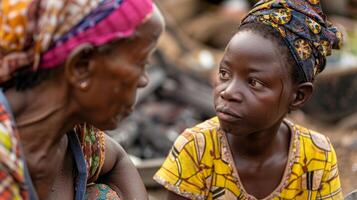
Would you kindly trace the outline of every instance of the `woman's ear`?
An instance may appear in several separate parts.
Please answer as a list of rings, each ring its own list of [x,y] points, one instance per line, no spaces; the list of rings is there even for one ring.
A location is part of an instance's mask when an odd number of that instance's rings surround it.
[[[73,86],[81,90],[86,90],[90,87],[91,83],[92,74],[94,69],[93,64],[91,64],[91,59],[94,52],[94,49],[92,45],[88,44],[84,44],[75,48],[71,53],[67,59],[64,66],[65,71],[65,75],[67,79]]]
[[[300,108],[311,98],[314,88],[313,84],[310,82],[306,82],[298,85],[297,89],[293,97],[293,100],[290,105],[290,109],[291,111],[296,110]]]

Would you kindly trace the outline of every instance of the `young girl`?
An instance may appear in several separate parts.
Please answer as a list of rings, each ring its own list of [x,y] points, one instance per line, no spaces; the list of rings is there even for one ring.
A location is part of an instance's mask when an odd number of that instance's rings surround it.
[[[258,3],[243,21],[238,31],[229,43],[219,67],[219,71],[214,90],[214,103],[217,116],[183,132],[176,141],[166,160],[153,179],[170,191],[168,199],[336,199],[342,199],[335,152],[328,138],[318,133],[293,123],[285,119],[286,114],[303,106],[313,92],[313,81],[316,75],[324,69],[326,56],[330,55],[332,48],[339,48],[341,41],[341,34],[326,19],[321,10],[318,0],[266,0]]]

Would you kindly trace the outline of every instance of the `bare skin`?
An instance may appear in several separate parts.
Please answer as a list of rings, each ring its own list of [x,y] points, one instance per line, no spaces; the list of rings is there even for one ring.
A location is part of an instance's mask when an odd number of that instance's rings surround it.
[[[68,147],[67,134],[76,124],[86,122],[104,130],[116,128],[118,121],[130,114],[133,108],[137,89],[147,86],[148,80],[145,68],[148,59],[152,52],[163,29],[163,18],[156,8],[153,16],[146,22],[138,27],[136,32],[132,38],[109,44],[99,50],[95,50],[89,45],[83,45],[74,50],[66,62],[53,77],[30,89],[24,91],[8,90],[5,94],[9,101],[15,116],[31,177],[40,199],[74,199],[74,173],[75,169],[73,156]],[[98,182],[107,184],[118,193],[122,199],[147,199],[147,194],[145,188],[137,171],[122,148],[106,135],[105,162]],[[82,82],[86,83],[84,88]]]
[[[310,98],[313,88],[311,83],[294,84],[288,69],[276,50],[278,46],[270,40],[249,31],[239,32],[231,39],[220,65],[218,76],[214,89],[214,96],[216,112],[222,129],[226,132],[232,155],[242,184],[247,193],[259,199],[266,197],[274,191],[280,183],[286,167],[291,137],[291,131],[282,120],[288,112],[299,108]],[[169,191],[168,199],[173,200],[186,199]]]

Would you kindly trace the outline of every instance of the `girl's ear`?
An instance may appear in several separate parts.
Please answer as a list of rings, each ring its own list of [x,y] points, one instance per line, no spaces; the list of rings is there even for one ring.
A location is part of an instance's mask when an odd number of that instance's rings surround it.
[[[300,108],[311,98],[314,88],[313,84],[310,82],[306,82],[298,85],[296,92],[293,97],[293,100],[290,105],[290,109],[291,111],[296,110]]]

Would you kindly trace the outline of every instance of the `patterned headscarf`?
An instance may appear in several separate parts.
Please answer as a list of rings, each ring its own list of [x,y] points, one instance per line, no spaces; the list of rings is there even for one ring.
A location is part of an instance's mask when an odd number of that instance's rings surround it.
[[[128,37],[134,32],[135,28],[146,20],[153,11],[153,5],[152,0],[0,0],[0,83],[10,79],[12,74],[18,69],[27,66],[32,66],[33,70],[41,68],[54,68],[63,62],[75,47],[82,44],[87,43],[97,46],[107,43],[116,39]]]
[[[331,49],[339,49],[342,44],[342,34],[331,23],[327,21],[326,17],[322,11],[319,0],[260,0],[254,7],[246,17],[242,21],[241,25],[252,23],[261,23],[272,27],[279,32],[285,41],[293,56],[297,64],[305,75],[305,81],[312,82],[315,76],[324,69],[327,55],[328,57],[331,53]]]

